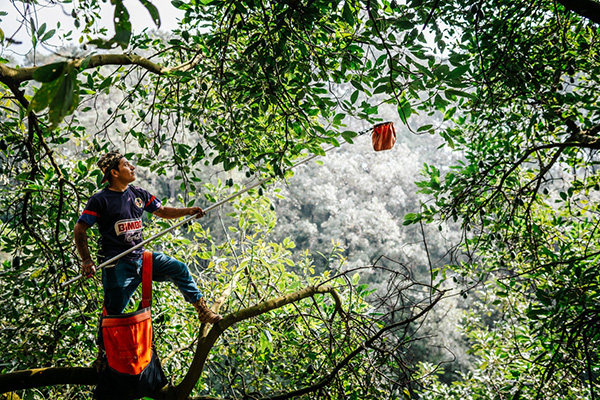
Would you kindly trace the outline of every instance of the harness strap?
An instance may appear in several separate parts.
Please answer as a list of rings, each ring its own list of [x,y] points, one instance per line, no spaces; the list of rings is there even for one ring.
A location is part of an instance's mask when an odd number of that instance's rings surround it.
[[[150,306],[152,302],[152,275],[153,261],[152,252],[148,251],[143,252],[142,265],[142,302],[141,304],[142,308],[146,308]]]

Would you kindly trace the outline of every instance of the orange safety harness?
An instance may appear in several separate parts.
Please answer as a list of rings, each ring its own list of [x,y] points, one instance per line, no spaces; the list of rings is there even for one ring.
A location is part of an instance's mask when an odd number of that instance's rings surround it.
[[[131,313],[112,315],[108,315],[104,307],[101,322],[101,332],[99,340],[102,358],[100,364],[99,379],[94,398],[99,399],[114,399],[123,400],[134,399],[149,395],[163,387],[167,382],[154,346],[153,338],[151,312],[152,294],[152,252],[144,251],[142,262],[142,300],[138,310]]]

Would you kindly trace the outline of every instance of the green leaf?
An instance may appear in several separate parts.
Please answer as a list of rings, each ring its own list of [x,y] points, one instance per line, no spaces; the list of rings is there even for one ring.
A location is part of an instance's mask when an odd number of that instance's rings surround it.
[[[445,121],[451,119],[454,114],[456,113],[457,109],[456,107],[451,107],[444,113],[443,120]]]
[[[453,96],[458,96],[474,99],[475,97],[474,95],[466,92],[454,89],[447,89],[449,90],[445,90],[445,96],[449,98]]]
[[[403,223],[405,226],[413,224],[421,220],[421,215],[419,214],[413,213],[409,213],[405,215]]]
[[[341,122],[346,116],[346,114],[344,113],[339,113],[335,115],[333,123],[336,125],[342,124],[341,123]]]
[[[227,171],[231,170],[236,166],[235,162],[230,162],[232,161],[228,159],[224,159],[226,160],[223,160],[223,166],[225,171]]]
[[[37,33],[37,35],[38,37],[44,34],[45,31],[47,26],[46,27],[46,23],[42,23],[42,25],[38,28]]]
[[[148,11],[150,14],[157,27],[161,27],[161,21],[158,9],[148,0],[140,0],[140,1]],[[158,0],[161,1],[163,0]]]
[[[123,4],[123,0],[115,0],[116,4],[114,15],[115,35],[110,41],[119,45],[124,49],[128,46],[131,36],[131,26],[130,17],[129,13]]]
[[[352,86],[356,88],[358,92],[359,91],[362,91],[363,89],[362,83],[358,80],[354,79],[353,78],[350,82]]]
[[[355,21],[353,13],[347,0],[344,4],[342,12],[343,19],[350,25],[354,25]]]
[[[50,64],[37,68],[33,73],[33,79],[40,82],[46,83],[51,82],[55,80],[64,73],[67,68],[68,62],[59,62],[57,63]]]
[[[406,124],[408,119],[412,113],[412,109],[410,104],[405,98],[398,107],[398,112],[400,119],[401,117],[402,122]]]
[[[457,79],[463,76],[469,69],[469,65],[462,65],[457,67],[448,73],[447,76],[448,79]]]
[[[44,110],[50,104],[51,98],[60,82],[65,78],[62,74],[58,79],[42,85],[35,93],[29,105],[29,110],[38,112]]]
[[[111,77],[107,77],[109,78],[104,79],[102,83],[98,86],[97,90],[102,90],[108,87],[112,84],[113,80],[113,78]]]
[[[562,200],[567,200],[567,194],[564,192],[560,192],[559,195],[560,196]]]
[[[30,18],[29,23],[31,32],[36,32],[35,25],[33,18]],[[32,34],[31,39],[32,37],[32,41],[34,48],[37,44],[37,36],[34,34]]]
[[[445,107],[449,104],[448,101],[444,100],[438,93],[435,97],[434,102],[436,109],[440,111],[441,112],[445,112]]]
[[[375,66],[379,66],[379,65],[383,64],[387,57],[387,53],[386,55],[385,53],[378,57],[378,59],[376,61]]]
[[[77,106],[79,98],[78,97],[78,89],[76,73],[72,69],[62,81],[61,85],[59,85],[58,90],[51,103],[49,109],[49,116],[52,126],[55,127],[60,123],[65,116],[71,114]]]
[[[43,42],[48,40],[52,37],[53,37],[57,30],[53,29],[49,31],[40,39],[40,42]]]
[[[345,131],[341,133],[342,138],[347,142],[351,144],[354,143],[352,139],[353,138],[357,136],[357,133],[353,131]]]
[[[66,73],[59,76],[59,78],[47,83],[43,83],[32,99],[29,106],[29,110],[38,112],[48,108],[48,117],[52,128],[54,128],[68,115],[72,113],[78,104],[79,98],[77,74],[73,67],[69,66]]]
[[[389,82],[387,83],[385,83],[377,87],[373,92],[373,94],[377,94],[389,92],[390,86]]]

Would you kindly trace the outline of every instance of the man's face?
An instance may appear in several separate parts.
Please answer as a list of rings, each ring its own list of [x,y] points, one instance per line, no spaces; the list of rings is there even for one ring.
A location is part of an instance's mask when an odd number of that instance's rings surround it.
[[[134,169],[135,171],[135,166],[128,161],[124,156],[119,162],[118,171],[116,171],[116,177],[114,174],[113,177],[125,183],[130,183],[136,180]]]

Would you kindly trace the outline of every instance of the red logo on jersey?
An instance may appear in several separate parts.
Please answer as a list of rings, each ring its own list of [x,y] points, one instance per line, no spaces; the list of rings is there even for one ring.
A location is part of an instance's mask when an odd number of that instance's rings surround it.
[[[119,236],[124,234],[142,230],[142,223],[141,219],[131,219],[127,220],[121,220],[116,222],[114,226],[116,235]]]

